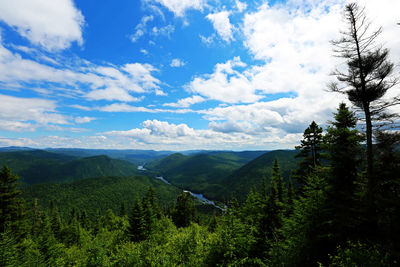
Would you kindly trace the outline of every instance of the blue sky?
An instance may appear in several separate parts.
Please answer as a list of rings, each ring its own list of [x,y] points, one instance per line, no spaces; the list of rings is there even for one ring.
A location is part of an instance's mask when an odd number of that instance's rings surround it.
[[[121,1],[77,0],[5,0],[0,2],[0,114],[0,146],[61,147],[176,150],[197,149],[230,149],[235,150],[293,148],[299,141],[305,128],[313,120],[322,125],[326,124],[339,102],[344,100],[340,96],[326,92],[326,84],[334,78],[328,74],[342,62],[333,56],[329,41],[338,37],[339,30],[344,28],[341,17],[346,0],[229,1],[195,0],[125,0]],[[384,26],[383,42],[390,48],[393,61],[400,62],[400,33],[396,25],[400,3],[395,0],[360,0],[374,24]]]

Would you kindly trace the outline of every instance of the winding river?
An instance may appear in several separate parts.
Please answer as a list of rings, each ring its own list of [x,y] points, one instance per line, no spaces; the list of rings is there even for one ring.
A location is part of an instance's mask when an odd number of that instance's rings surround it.
[[[201,203],[214,206],[215,207],[219,209],[223,210],[225,209],[219,206],[213,201],[206,198],[201,194],[197,194],[190,191],[184,189],[184,192],[186,192],[190,194],[194,197],[198,199]],[[155,178],[160,180],[165,183],[171,185],[171,183],[161,176],[156,176]],[[145,166],[138,166],[138,170],[146,171],[144,170],[147,170],[143,167]]]

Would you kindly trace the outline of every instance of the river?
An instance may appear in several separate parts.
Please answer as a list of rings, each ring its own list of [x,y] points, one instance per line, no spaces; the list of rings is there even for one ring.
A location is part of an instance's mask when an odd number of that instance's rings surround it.
[[[219,209],[224,210],[224,209],[216,204],[215,203],[215,202],[206,198],[201,194],[197,194],[190,191],[184,189],[184,192],[186,192],[190,194],[199,200],[201,203],[211,205]],[[170,185],[170,181],[169,183],[165,178],[161,176],[157,176],[156,179],[158,179]]]

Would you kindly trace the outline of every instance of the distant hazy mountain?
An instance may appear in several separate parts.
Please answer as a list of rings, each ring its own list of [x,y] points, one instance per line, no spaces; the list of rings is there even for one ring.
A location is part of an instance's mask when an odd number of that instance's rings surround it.
[[[108,149],[90,149],[68,148],[48,148],[47,151],[65,154],[80,157],[84,157],[104,155],[108,156],[112,158],[121,159],[129,161],[135,164],[141,165],[152,160],[157,159],[161,157],[164,157],[175,152],[170,151],[165,151],[143,150],[134,150],[130,149],[126,150]]]
[[[137,166],[129,162],[117,159],[112,159],[107,156],[97,156],[82,158],[72,156],[58,153],[49,152],[41,150],[30,150],[24,151],[4,152],[0,153],[0,165],[7,164],[13,171],[19,175],[23,184],[33,184],[47,182],[70,182],[86,178],[108,176],[130,176],[138,173]]]

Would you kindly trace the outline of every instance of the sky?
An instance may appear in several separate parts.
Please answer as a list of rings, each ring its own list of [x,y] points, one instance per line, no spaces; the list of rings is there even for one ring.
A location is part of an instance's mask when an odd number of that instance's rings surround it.
[[[0,146],[124,149],[183,150],[197,149],[220,150],[256,150],[293,149],[301,140],[303,131],[314,120],[325,128],[344,96],[327,92],[327,84],[335,79],[331,74],[334,69],[343,67],[343,60],[334,56],[330,41],[340,38],[340,30],[344,30],[343,9],[348,0],[223,0],[115,0],[0,0]],[[395,73],[399,73],[400,53],[400,0],[357,0],[364,7],[373,27],[384,27],[380,42],[390,50],[390,58],[396,65]],[[389,95],[400,91],[396,86]]]

